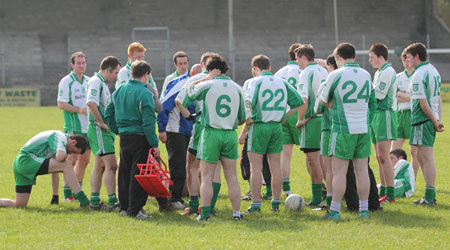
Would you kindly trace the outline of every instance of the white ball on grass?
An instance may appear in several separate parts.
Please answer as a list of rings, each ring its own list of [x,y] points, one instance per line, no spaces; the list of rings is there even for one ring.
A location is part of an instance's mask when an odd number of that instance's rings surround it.
[[[305,206],[305,202],[303,197],[301,195],[297,194],[290,194],[286,199],[284,205],[285,203],[285,208],[289,210],[301,211],[303,210]]]

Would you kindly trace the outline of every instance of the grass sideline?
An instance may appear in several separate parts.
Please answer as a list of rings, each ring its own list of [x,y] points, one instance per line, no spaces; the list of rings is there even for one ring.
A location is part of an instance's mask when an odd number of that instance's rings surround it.
[[[360,220],[356,214],[343,213],[341,223],[319,220],[324,212],[313,212],[307,208],[301,212],[286,211],[283,206],[280,213],[274,214],[270,213],[270,201],[263,201],[262,213],[245,217],[245,221],[237,222],[231,219],[231,206],[227,193],[227,188],[224,180],[217,207],[219,216],[206,223],[198,223],[191,217],[182,217],[176,212],[161,214],[157,212],[157,202],[150,199],[145,208],[154,218],[148,221],[142,221],[121,217],[116,213],[109,213],[80,210],[77,203],[67,203],[61,202],[59,206],[51,206],[51,175],[37,177],[37,184],[33,189],[28,209],[0,208],[0,249],[23,249],[82,248],[103,249],[108,248],[187,249],[241,249],[245,248],[268,249],[296,249],[300,248],[313,249],[400,249],[446,248],[450,247],[450,164],[448,160],[450,145],[450,117],[443,115],[447,131],[438,134],[435,146],[435,159],[437,166],[437,195],[438,205],[434,207],[413,207],[410,202],[423,196],[425,186],[422,174],[418,175],[415,194],[411,198],[398,200],[395,204],[384,205],[384,212],[370,213],[370,220]],[[14,198],[15,193],[12,166],[13,159],[26,141],[39,132],[52,129],[63,129],[63,113],[55,107],[29,107],[17,108],[1,107],[0,112],[1,121],[0,126],[0,198]],[[293,154],[291,178],[293,192],[301,194],[308,202],[311,198],[311,185],[305,166],[303,153],[296,147]],[[84,182],[83,188],[90,197],[89,177],[93,161],[92,157]],[[378,181],[378,167],[372,154],[371,165]],[[242,194],[248,190],[248,185],[239,177]],[[242,212],[249,206],[250,202],[244,200],[241,205]],[[167,159],[166,146],[160,145],[163,157]],[[444,115],[450,108],[450,103],[444,103]],[[107,198],[103,186],[101,197],[104,202]],[[62,200],[62,186],[60,194]]]

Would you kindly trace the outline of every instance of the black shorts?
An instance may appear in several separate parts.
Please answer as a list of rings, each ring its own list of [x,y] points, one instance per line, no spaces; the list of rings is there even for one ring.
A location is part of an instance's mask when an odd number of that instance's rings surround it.
[[[320,148],[300,148],[302,149],[299,149],[305,153],[310,153],[320,151]]]
[[[46,158],[40,167],[35,176],[48,174],[49,164],[49,162],[51,158]],[[27,185],[23,186],[16,186],[16,193],[31,193],[32,187],[32,185]]]

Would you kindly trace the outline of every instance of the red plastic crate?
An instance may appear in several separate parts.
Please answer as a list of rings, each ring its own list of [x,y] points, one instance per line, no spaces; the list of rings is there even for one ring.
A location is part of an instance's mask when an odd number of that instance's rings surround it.
[[[170,173],[167,169],[167,166],[163,160],[159,157],[158,158],[164,166],[164,170],[160,164],[154,156],[154,149],[150,149],[148,156],[147,163],[141,164],[137,164],[137,166],[140,170],[140,174],[135,176],[136,179],[148,194],[153,197],[172,197],[168,189],[169,185],[173,185],[173,183],[170,179]]]

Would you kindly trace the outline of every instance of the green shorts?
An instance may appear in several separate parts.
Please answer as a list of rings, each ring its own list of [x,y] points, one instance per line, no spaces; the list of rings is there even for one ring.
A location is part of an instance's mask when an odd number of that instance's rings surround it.
[[[329,130],[325,130],[321,132],[320,153],[321,155],[326,156],[331,156],[330,150],[331,136],[331,131]]]
[[[298,118],[297,113],[295,113],[287,119],[285,123],[282,126],[283,136],[282,141],[282,145],[291,144],[299,145],[299,131],[296,126],[296,125]]]
[[[378,110],[375,111],[371,125],[371,139],[374,144],[382,141],[389,140],[397,140],[397,126],[398,128],[396,112],[387,110],[383,111]]]
[[[196,122],[193,126],[189,143],[188,148],[193,150],[197,150],[202,131],[203,131],[203,127],[200,122]]]
[[[43,163],[47,158],[37,156],[33,154],[27,153],[21,151],[14,160],[13,165],[13,169],[15,180],[16,187],[17,186],[36,185],[36,176],[40,168]]]
[[[359,159],[369,157],[371,154],[371,148],[370,137],[369,133],[359,134],[345,134],[341,133],[333,132],[331,136],[331,140],[330,153],[334,156],[343,159]]]
[[[409,145],[420,146],[428,146],[433,147],[435,140],[436,135],[436,131],[434,126],[431,121],[430,122],[429,120],[425,122],[416,126],[411,126],[409,143],[411,144]]]
[[[65,134],[67,138],[71,135],[81,135],[86,139],[87,145],[86,149],[91,149],[90,144],[88,138],[88,134],[86,133],[70,133],[72,132],[65,131]]]
[[[398,126],[397,133],[398,137],[396,138],[401,138],[408,139],[410,138],[411,124],[411,110],[407,109],[408,110],[401,111],[397,111],[397,116]]]
[[[283,148],[282,139],[282,128],[281,123],[273,122],[267,123],[255,123],[250,126],[248,133],[248,138],[247,151],[260,154],[267,154],[278,153],[282,152]]]
[[[108,154],[115,153],[115,145],[114,143],[115,139],[115,135],[111,132],[107,132],[94,123],[89,123],[88,130],[88,134],[87,132],[89,143],[92,149],[94,155],[103,155]]]
[[[203,129],[198,147],[197,158],[211,163],[217,163],[220,158],[223,157],[229,159],[235,159],[239,158],[238,149],[238,143],[236,131],[232,130],[226,130],[211,128],[207,128],[209,127]]]
[[[320,139],[322,124],[322,117],[317,117],[310,119],[304,126],[300,128],[300,134],[299,132],[300,140],[300,148],[303,149],[320,149]]]

